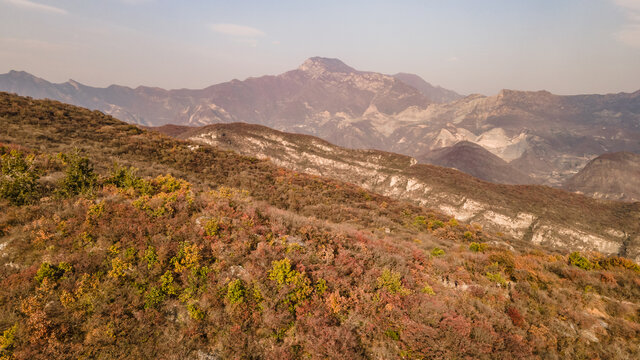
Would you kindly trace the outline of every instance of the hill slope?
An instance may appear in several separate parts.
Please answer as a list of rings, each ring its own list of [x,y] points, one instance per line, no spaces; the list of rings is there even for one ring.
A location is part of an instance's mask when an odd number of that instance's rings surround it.
[[[406,156],[372,150],[354,150],[338,147],[314,137],[280,132],[262,126],[243,124],[218,124],[191,130],[180,135],[180,137],[253,156],[267,158],[281,166],[311,174],[329,177],[352,183],[382,194],[436,209],[465,222],[473,222],[516,239],[560,249],[596,250],[608,254],[622,254],[640,260],[640,203],[630,204],[600,201],[543,186],[512,186],[487,183],[455,170],[419,163],[414,159]]]
[[[626,152],[604,154],[591,161],[579,172],[567,181],[564,187],[571,191],[578,191],[593,197],[617,200],[634,201],[640,201],[640,155]]]
[[[144,131],[99,113],[49,101],[37,101],[0,93],[0,159],[2,163],[0,217],[0,357],[17,359],[134,358],[204,359],[227,358],[301,359],[308,358],[392,359],[469,357],[514,359],[560,357],[634,358],[638,356],[640,267],[627,259],[593,254],[554,255],[534,246],[532,252],[514,242],[515,249],[502,249],[493,234],[391,198],[385,198],[349,184],[284,170],[269,162]],[[11,203],[23,195],[33,195],[23,205]],[[139,166],[139,173],[111,164]],[[5,191],[18,188],[26,192]]]
[[[511,166],[503,160],[482,147],[476,144],[466,141],[461,141],[452,146],[436,149],[429,152],[417,158],[420,162],[457,169],[468,174],[483,180],[496,183],[511,184],[531,184],[535,182],[525,174]]]

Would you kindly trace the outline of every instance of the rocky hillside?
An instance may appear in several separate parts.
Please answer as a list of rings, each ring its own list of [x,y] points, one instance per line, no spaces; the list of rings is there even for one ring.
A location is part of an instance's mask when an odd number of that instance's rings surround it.
[[[640,91],[632,94],[568,96],[559,96],[544,92],[525,92],[505,90],[496,96],[470,96],[453,103],[434,106],[410,116],[420,120],[397,130],[390,136],[388,150],[411,155],[417,155],[439,147],[449,146],[463,140],[477,143],[536,180],[552,185],[560,185],[564,180],[578,172],[590,160],[605,152],[618,151],[639,152],[640,130]]]
[[[508,163],[479,145],[468,141],[461,141],[451,146],[435,149],[417,158],[421,162],[456,169],[483,180],[495,183],[510,184],[534,184],[534,180],[522,172],[516,169]]]
[[[307,60],[298,68],[279,75],[236,80],[197,90],[168,90],[146,87],[130,88],[114,85],[107,88],[94,88],[71,81],[61,84],[53,84],[23,72],[11,72],[0,76],[0,90],[41,98],[47,97],[102,111],[132,123],[155,126],[169,124],[196,126],[217,123],[244,122],[264,125],[279,130],[313,135],[338,145],[353,148],[371,148],[418,157],[432,150],[453,145],[461,141],[473,142],[485,148],[537,182],[559,187],[594,158],[606,152],[626,151],[640,153],[640,92],[603,95],[558,96],[545,91],[531,92],[504,90],[494,96],[471,95],[448,103],[437,103],[458,98],[455,94],[433,87],[413,75],[399,74],[393,76],[356,70],[339,60],[315,57]]]
[[[580,192],[596,198],[601,198],[628,201],[640,201],[640,155],[626,152],[604,154],[591,161],[579,172],[567,181],[565,186],[568,190]]]
[[[596,250],[608,254],[622,254],[640,260],[640,203],[632,204],[600,201],[543,186],[516,186],[498,185],[479,180],[455,170],[430,165],[420,164],[412,157],[372,150],[354,150],[338,147],[314,137],[280,132],[265,127],[245,124],[218,124],[192,130],[181,134],[181,138],[271,160],[278,165],[306,173],[339,179],[394,198],[405,200],[440,211],[461,221],[480,224],[487,229],[504,234],[505,238],[510,238],[558,249]]]
[[[246,358],[271,359],[339,358],[364,359],[476,358],[481,359],[580,358],[593,357],[618,359],[637,358],[640,338],[640,266],[625,258],[594,253],[552,253],[529,243],[504,243],[499,234],[342,182],[286,170],[266,161],[141,130],[100,113],[50,101],[38,101],[0,93],[0,302],[0,356],[4,359],[150,358],[183,359]],[[610,203],[603,203],[596,212],[607,219]],[[617,209],[627,217],[634,213]]]

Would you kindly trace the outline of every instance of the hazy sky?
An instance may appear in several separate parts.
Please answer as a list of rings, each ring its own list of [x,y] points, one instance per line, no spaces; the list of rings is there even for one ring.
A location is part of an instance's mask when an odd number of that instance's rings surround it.
[[[558,94],[619,92],[640,90],[640,0],[453,0],[375,1],[324,0],[260,1],[79,0],[0,0],[0,73],[16,70],[24,70],[54,82],[63,82],[70,78],[91,86],[104,86],[114,83],[130,86],[147,85],[168,88],[199,88],[236,78],[281,73],[295,68],[310,56],[337,57],[356,69],[387,73],[406,72],[416,73],[429,82],[464,93],[494,94],[503,88],[530,90],[546,89]]]

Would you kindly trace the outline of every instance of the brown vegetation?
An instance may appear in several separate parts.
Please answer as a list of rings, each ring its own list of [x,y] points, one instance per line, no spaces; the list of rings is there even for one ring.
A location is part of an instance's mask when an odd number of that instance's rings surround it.
[[[130,126],[102,114],[54,102],[35,100],[0,94],[1,151],[3,164],[10,154],[31,154],[40,177],[34,199],[21,205],[0,198],[0,359],[102,358],[195,358],[209,355],[224,358],[276,359],[321,358],[478,358],[482,359],[555,358],[621,359],[638,357],[640,330],[640,269],[627,259],[590,254],[556,255],[541,250],[513,251],[486,245],[493,235],[427,210],[367,192],[355,186],[280,169],[268,162],[174,140]]]

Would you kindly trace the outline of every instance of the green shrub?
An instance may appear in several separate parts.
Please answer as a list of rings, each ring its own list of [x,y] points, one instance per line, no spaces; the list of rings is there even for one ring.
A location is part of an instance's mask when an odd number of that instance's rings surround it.
[[[161,175],[155,178],[154,181],[155,185],[158,187],[160,192],[170,193],[175,192],[179,190],[189,190],[190,185],[187,181],[173,177],[171,174],[168,174],[163,176]]]
[[[316,287],[315,285],[316,293],[319,295],[323,295],[326,291],[327,289],[326,280],[322,279],[318,279],[316,282]]]
[[[162,291],[156,287],[151,287],[153,288],[150,288],[145,297],[145,303],[144,308],[146,309],[155,307],[159,305],[164,301],[165,297]]]
[[[389,329],[385,331],[385,335],[391,339],[397,341],[401,338],[400,337],[399,331],[391,329]]]
[[[444,223],[442,221],[438,220],[432,220],[434,221],[430,221],[428,225],[428,228],[433,230],[444,227]]]
[[[506,280],[502,275],[501,273],[494,273],[488,272],[487,271],[486,276],[489,280],[498,284],[504,287],[505,286],[507,285],[507,281]]]
[[[288,258],[283,259],[278,261],[272,261],[272,268],[269,272],[268,277],[271,280],[276,281],[278,284],[282,285],[286,283],[289,283],[291,278],[295,275],[295,270],[292,270],[290,262]]]
[[[151,194],[153,190],[150,182],[141,178],[136,175],[137,169],[133,167],[123,167],[115,163],[109,177],[105,180],[104,184],[111,184],[119,188],[128,189],[134,189],[143,195],[147,195]]]
[[[442,249],[438,247],[434,247],[431,252],[431,255],[435,257],[443,256],[445,253],[446,252]]]
[[[15,334],[17,330],[18,325],[14,324],[13,326],[4,331],[0,337],[0,355],[2,355],[3,350],[4,351],[11,350],[13,347],[15,339]],[[0,359],[4,357],[0,356]]]
[[[145,251],[144,258],[147,263],[147,268],[150,269],[157,263],[158,263],[158,256],[156,251],[154,247],[150,245]]]
[[[111,260],[111,269],[108,273],[107,275],[111,278],[117,279],[125,277],[126,273],[129,268],[130,264],[129,264],[125,262],[121,259],[116,257]]]
[[[435,292],[430,285],[426,284],[425,284],[421,291],[423,293],[430,295],[435,295]]]
[[[190,317],[195,320],[200,320],[204,319],[204,312],[198,308],[195,304],[190,304],[187,306],[187,310]]]
[[[257,286],[254,286],[253,289],[252,296],[253,300],[257,305],[257,306],[261,311],[262,309],[262,303],[264,300],[264,298],[261,291],[260,290]]]
[[[193,266],[188,273],[187,286],[179,297],[180,301],[185,303],[191,299],[196,297],[206,290],[207,284],[207,276],[210,271],[209,266]],[[184,271],[184,268],[181,270]]]
[[[132,247],[129,247],[124,251],[124,255],[125,259],[130,261],[132,262],[136,262],[137,258],[137,252],[136,248]]]
[[[173,276],[171,272],[171,271],[168,270],[160,277],[161,289],[164,295],[165,294],[171,296],[177,295],[177,289],[173,282],[174,280]]]
[[[593,269],[594,265],[587,258],[582,256],[579,252],[572,252],[569,256],[569,263],[572,265],[576,266],[585,270],[589,270]]]
[[[227,286],[227,292],[226,297],[230,304],[240,304],[244,302],[246,291],[245,287],[241,279],[235,279],[237,280],[230,281]]]
[[[211,219],[209,220],[208,220],[204,227],[205,232],[207,236],[217,236],[219,233],[219,229],[220,229],[218,221],[215,219]]]
[[[603,269],[609,269],[617,267],[628,269],[638,273],[640,273],[640,265],[629,259],[622,257],[616,256],[612,256],[607,258],[599,258],[591,261],[594,263],[594,267],[599,267]]]
[[[98,220],[103,213],[104,211],[104,203],[100,203],[90,206],[87,212],[87,218],[92,221],[94,221]]]
[[[97,176],[94,171],[93,166],[87,157],[81,157],[77,152],[69,154],[61,154],[60,156],[66,165],[65,175],[59,185],[58,191],[60,195],[67,197],[91,192],[97,181]]]
[[[472,239],[473,235],[472,232],[469,231],[465,231],[463,235],[465,238],[466,239],[468,240]]]
[[[479,243],[473,242],[469,245],[469,249],[474,252],[483,252],[487,249],[488,245],[485,243]]]
[[[0,157],[1,164],[0,185],[0,197],[4,198],[9,200],[11,204],[18,206],[31,203],[38,199],[40,195],[40,188],[38,184],[39,172],[35,165],[33,155],[26,156],[22,153],[13,149],[11,152],[5,154]]]
[[[410,291],[402,286],[401,278],[401,274],[397,272],[388,269],[384,269],[380,277],[377,278],[377,285],[378,289],[383,289],[392,294],[409,295]]]
[[[283,259],[278,261],[274,261],[268,276],[270,280],[276,281],[281,286],[289,285],[291,288],[284,302],[288,305],[290,310],[294,311],[297,306],[303,302],[306,301],[313,291],[310,280],[306,276],[305,274],[292,269],[288,258]]]
[[[413,225],[419,228],[419,229],[423,229],[427,227],[427,222],[425,217],[423,216],[415,216],[414,220],[413,221]]]
[[[199,248],[196,244],[186,241],[180,243],[179,250],[176,256],[172,257],[170,261],[173,266],[178,273],[182,272],[186,269],[198,269],[200,263],[201,257]]]
[[[42,281],[46,278],[53,280],[57,280],[63,276],[67,272],[71,271],[72,269],[71,265],[67,263],[62,262],[57,265],[53,265],[46,262],[41,264],[34,278],[38,283],[42,283]]]

